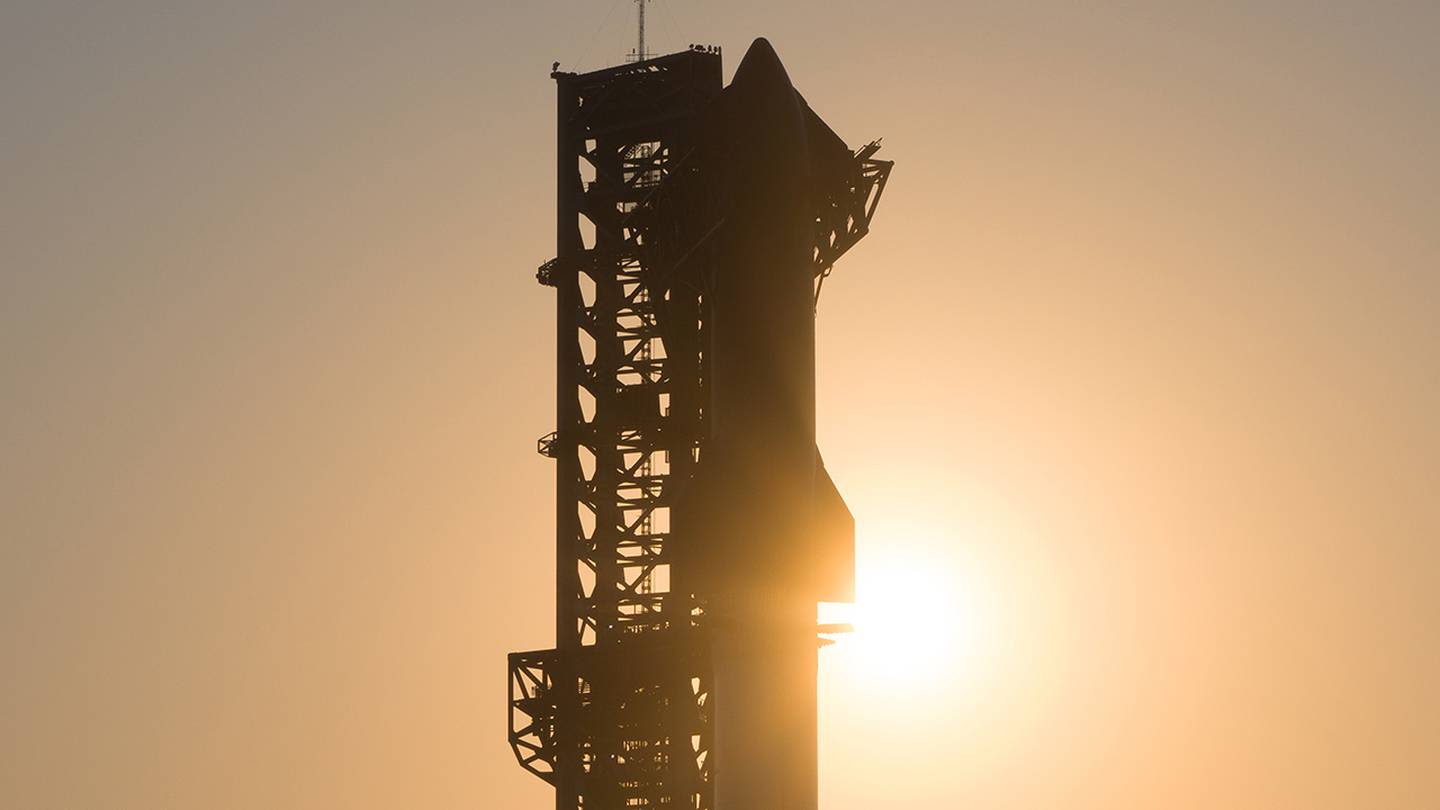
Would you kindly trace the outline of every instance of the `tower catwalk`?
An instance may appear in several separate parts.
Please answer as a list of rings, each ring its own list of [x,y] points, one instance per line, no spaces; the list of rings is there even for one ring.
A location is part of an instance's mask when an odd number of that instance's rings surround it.
[[[699,48],[584,74],[557,72],[557,255],[536,276],[556,289],[557,427],[538,447],[556,462],[556,647],[509,656],[509,739],[521,765],[555,787],[557,810],[652,808],[813,810],[815,803],[815,601],[849,601],[853,582],[853,520],[814,451],[814,300],[834,261],[866,233],[891,165],[874,159],[876,142],[852,153],[796,94],[769,44],[758,39],[725,89],[718,49]]]

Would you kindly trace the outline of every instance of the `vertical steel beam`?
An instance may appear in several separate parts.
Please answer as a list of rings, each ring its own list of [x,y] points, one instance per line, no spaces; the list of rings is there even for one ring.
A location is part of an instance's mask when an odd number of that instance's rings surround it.
[[[581,182],[577,157],[584,136],[578,129],[579,97],[571,76],[557,73],[556,251],[558,274],[556,281],[556,474],[555,527],[556,649],[571,653],[578,647],[576,597],[579,586],[575,561],[579,522],[576,506],[578,493],[579,469],[577,428],[580,422],[578,394],[580,360],[577,336],[580,289],[575,263],[583,249],[579,232]],[[555,758],[556,810],[575,810],[578,803],[580,771],[579,746],[573,723],[555,723]],[[556,656],[557,714],[574,716],[579,711],[573,655]]]

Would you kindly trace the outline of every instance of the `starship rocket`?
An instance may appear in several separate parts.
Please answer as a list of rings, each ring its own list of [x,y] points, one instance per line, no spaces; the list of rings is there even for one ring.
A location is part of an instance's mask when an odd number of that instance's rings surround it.
[[[852,153],[797,93],[771,44],[758,38],[746,53],[731,82],[699,120],[699,153],[721,219],[704,288],[707,316],[708,436],[677,518],[688,523],[688,570],[706,604],[712,630],[715,801],[718,810],[815,810],[817,805],[816,602],[853,599],[853,518],[826,471],[816,446],[814,246],[817,202]]]

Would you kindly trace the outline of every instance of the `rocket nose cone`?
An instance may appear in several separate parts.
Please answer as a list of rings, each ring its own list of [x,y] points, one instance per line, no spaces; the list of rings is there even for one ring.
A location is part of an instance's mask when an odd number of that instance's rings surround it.
[[[764,37],[755,39],[740,63],[732,80],[732,85],[739,87],[782,87],[786,89],[793,90],[789,77],[775,50]]]
[[[763,38],[755,40],[738,67],[730,85],[723,92],[723,103],[714,106],[708,131],[716,146],[713,158],[721,165],[717,172],[730,191],[733,211],[728,220],[734,225],[742,220],[761,231],[776,228],[777,224],[805,220],[803,208],[808,198],[807,174],[810,166],[804,113],[801,101],[772,46]],[[805,233],[807,244],[811,236],[808,224]]]

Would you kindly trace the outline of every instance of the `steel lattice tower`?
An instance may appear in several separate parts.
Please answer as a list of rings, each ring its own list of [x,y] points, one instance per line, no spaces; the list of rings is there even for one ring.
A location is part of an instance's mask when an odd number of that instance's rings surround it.
[[[713,806],[711,676],[704,597],[695,593],[682,558],[684,515],[677,521],[677,495],[691,475],[706,438],[703,285],[684,282],[705,268],[705,242],[715,230],[703,179],[694,173],[696,116],[723,90],[719,49],[694,49],[584,74],[552,72],[557,85],[557,254],[538,270],[538,281],[556,290],[557,429],[539,440],[539,452],[556,461],[556,648],[548,650],[509,655],[509,739],[521,765],[556,788],[556,810],[612,810],[665,807],[704,810]],[[873,159],[876,144],[852,154],[847,178],[815,213],[815,278],[822,280],[835,260],[865,234],[891,164]]]

